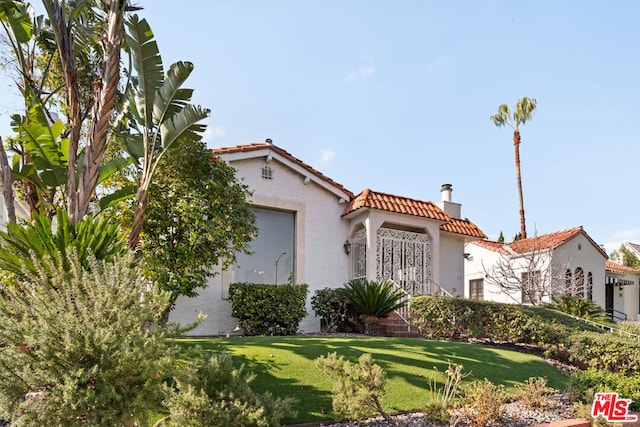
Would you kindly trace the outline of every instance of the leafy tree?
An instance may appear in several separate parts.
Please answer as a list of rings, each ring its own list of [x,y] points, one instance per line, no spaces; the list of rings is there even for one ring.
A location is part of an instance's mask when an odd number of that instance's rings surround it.
[[[532,118],[533,111],[535,110],[537,103],[536,99],[524,97],[517,101],[515,109],[511,114],[508,105],[503,104],[498,107],[498,113],[489,117],[498,128],[507,125],[514,129],[513,140],[515,152],[515,160],[520,210],[521,238],[527,239],[524,209],[520,162],[520,154],[519,147],[521,140],[519,126],[524,124]]]
[[[159,162],[154,183],[150,186],[141,249],[145,276],[152,280],[162,289],[170,292],[172,304],[179,294],[192,297],[197,295],[197,289],[205,286],[207,278],[212,275],[212,268],[219,264],[227,266],[235,262],[235,253],[246,249],[252,235],[257,229],[253,226],[254,216],[247,199],[249,194],[247,186],[237,181],[234,169],[218,158],[213,157],[203,142],[193,141],[179,151],[170,153]]]
[[[498,236],[497,242],[502,243],[504,243],[505,239],[502,231],[500,231],[499,238]]]
[[[618,250],[614,250],[610,255],[610,257],[625,266],[640,269],[640,260],[633,251],[628,248],[625,244],[621,244]]]

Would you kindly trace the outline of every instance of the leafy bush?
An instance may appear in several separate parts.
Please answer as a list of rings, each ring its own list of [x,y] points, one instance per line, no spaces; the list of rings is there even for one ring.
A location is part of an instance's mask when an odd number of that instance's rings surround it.
[[[335,379],[332,391],[332,402],[334,411],[340,416],[352,419],[359,419],[371,415],[376,411],[382,415],[392,425],[394,424],[388,414],[384,411],[380,401],[381,396],[385,393],[386,375],[382,368],[374,362],[371,354],[365,353],[360,356],[357,364],[353,364],[334,352],[316,359],[316,365]]]
[[[616,327],[624,331],[640,336],[640,322],[636,321],[623,321],[618,323],[617,323]]]
[[[484,427],[500,420],[504,412],[503,404],[506,398],[506,394],[503,386],[496,386],[486,378],[482,381],[474,381],[465,388],[465,408],[464,413],[470,427]]]
[[[450,362],[446,371],[442,374],[434,367],[436,375],[429,383],[430,399],[424,410],[429,420],[438,424],[443,424],[456,425],[456,420],[460,416],[453,411],[454,406],[454,402],[459,396],[459,389],[461,382],[468,374],[462,374],[463,366],[458,364],[452,366]],[[442,381],[442,387],[438,386],[438,380]]]
[[[560,315],[548,315],[542,307],[534,310],[527,307],[490,302],[428,295],[415,297],[412,300],[412,323],[417,326],[424,336],[431,339],[442,339],[455,340],[482,339],[495,342],[504,342],[534,344],[552,346],[559,345],[571,333],[571,329],[557,319],[561,316],[576,323],[573,319]]]
[[[565,345],[566,349],[569,353],[571,361],[578,366],[589,367],[606,370],[612,372],[640,372],[640,342],[634,339],[609,333],[582,332],[572,335],[567,341]]]
[[[255,375],[245,374],[243,367],[233,370],[231,357],[225,354],[213,356],[209,359],[200,359],[185,366],[177,377],[175,387],[165,386],[166,399],[165,404],[170,411],[170,416],[164,419],[165,425],[187,427],[212,426],[248,426],[263,427],[280,426],[280,421],[286,416],[296,415],[292,410],[294,399],[286,399],[274,398],[270,393],[258,394],[249,387]]]
[[[122,425],[136,421],[144,422],[149,411],[158,409],[162,397],[160,393],[163,378],[170,376],[172,369],[172,349],[165,344],[164,329],[148,327],[157,322],[168,300],[167,294],[148,290],[137,269],[131,266],[131,257],[118,257],[112,263],[90,261],[90,271],[85,270],[79,256],[72,249],[67,256],[58,253],[58,264],[32,256],[29,263],[35,270],[25,267],[16,285],[5,287],[0,303],[0,404],[3,417],[10,420],[12,426],[54,425],[77,426]]]
[[[241,283],[230,284],[229,294],[232,308],[232,316],[239,319],[239,325],[247,335],[292,335],[297,332],[299,324],[306,315],[305,305],[308,289],[307,284],[293,285],[276,285]]]
[[[353,315],[353,309],[344,294],[342,289],[336,288],[329,288],[317,289],[311,299],[311,305],[316,315],[321,317],[321,328],[323,332],[334,332],[340,330],[341,326],[348,322]]]
[[[378,317],[383,317],[402,306],[406,305],[406,301],[402,301],[404,294],[399,290],[394,288],[393,282],[389,281],[376,282],[365,279],[356,279],[347,283],[342,291],[344,295],[353,307],[355,312],[359,315]]]
[[[602,307],[593,301],[584,299],[576,296],[566,294],[564,295],[553,297],[553,303],[549,304],[548,307],[574,316],[594,321],[601,322],[611,320]]]
[[[618,372],[614,373],[598,369],[590,368],[584,371],[579,371],[573,374],[570,381],[570,392],[573,401],[579,401],[589,404],[591,403],[596,392],[617,392],[621,398],[632,399],[630,409],[636,411],[640,410],[640,373],[628,374]]]

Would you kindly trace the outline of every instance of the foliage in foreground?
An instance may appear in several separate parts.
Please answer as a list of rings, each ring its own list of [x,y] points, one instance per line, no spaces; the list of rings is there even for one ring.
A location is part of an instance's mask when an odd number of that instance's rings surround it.
[[[316,359],[316,366],[334,378],[334,383],[332,391],[332,402],[335,413],[342,417],[353,419],[359,419],[377,412],[381,414],[392,425],[390,417],[383,409],[380,399],[385,392],[386,376],[384,370],[375,363],[370,353],[363,353],[356,364],[351,363],[343,357],[334,352]]]
[[[25,269],[19,284],[5,287],[0,302],[0,341],[4,344],[0,349],[0,406],[3,410],[2,416],[11,421],[12,426],[52,425],[81,426],[121,425],[137,421],[144,421],[149,410],[157,410],[162,397],[160,392],[163,379],[172,372],[172,353],[165,342],[163,329],[148,327],[157,322],[167,301],[167,294],[148,290],[137,269],[131,267],[132,258],[120,257],[111,263],[92,261],[88,271],[84,268],[77,254],[73,253],[67,259],[68,271],[49,260],[31,259],[35,273]]]
[[[603,370],[590,368],[584,371],[579,371],[573,374],[571,378],[570,389],[572,400],[590,404],[596,392],[617,392],[621,397],[633,400],[629,408],[635,411],[640,410],[640,373],[630,374],[608,372]]]
[[[239,325],[244,331],[246,335],[292,335],[296,333],[300,322],[306,315],[305,305],[308,288],[307,284],[287,285],[277,285],[242,283],[235,283],[230,285],[229,292],[232,310],[232,316],[239,319]]]
[[[295,399],[289,398],[274,398],[270,393],[258,394],[251,389],[250,384],[256,376],[245,373],[243,367],[233,370],[231,357],[225,354],[213,356],[209,359],[199,359],[185,366],[177,377],[175,387],[165,386],[166,398],[164,402],[171,414],[166,425],[186,427],[211,426],[247,426],[264,427],[279,426],[283,417],[296,415],[292,409]]]
[[[24,226],[14,223],[7,224],[7,231],[0,231],[0,269],[19,275],[26,270],[32,274],[38,271],[32,259],[40,260],[47,257],[55,264],[60,260],[64,265],[64,269],[68,269],[66,253],[73,249],[77,254],[84,269],[88,267],[90,258],[107,261],[125,253],[124,240],[120,234],[118,224],[102,217],[98,218],[87,216],[73,226],[70,221],[67,211],[60,208],[56,213],[56,220],[55,227],[52,226],[52,221],[48,216],[38,213],[34,214],[33,222]],[[40,267],[47,268],[48,264],[40,264]]]

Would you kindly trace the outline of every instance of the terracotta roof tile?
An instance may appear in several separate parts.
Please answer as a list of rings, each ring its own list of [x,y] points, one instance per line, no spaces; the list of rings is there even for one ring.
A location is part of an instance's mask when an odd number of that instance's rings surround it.
[[[522,254],[533,251],[535,249],[554,249],[571,239],[579,234],[583,234],[604,257],[608,258],[606,253],[598,244],[597,245],[583,229],[584,228],[580,226],[574,228],[520,240],[507,244],[501,244],[497,242],[493,242],[488,240],[480,240],[473,243],[482,247],[505,254],[510,254],[509,249],[514,253]]]
[[[264,142],[262,143],[254,143],[242,145],[238,145],[233,147],[227,147],[215,148],[211,150],[214,155],[221,156],[225,154],[243,153],[269,149],[303,168],[318,178],[347,193],[351,199],[355,195],[343,186],[320,172],[296,157],[292,155],[285,150],[268,142]]]
[[[477,226],[467,219],[461,219],[453,218],[448,215],[434,203],[427,201],[416,200],[411,198],[373,191],[367,188],[353,199],[344,210],[343,217],[362,208],[369,208],[421,217],[446,222],[439,227],[444,231],[480,238],[486,238],[486,236]]]
[[[471,243],[473,244],[482,247],[495,252],[498,252],[504,255],[508,255],[511,253],[505,248],[506,244],[498,242],[489,240],[477,240]]]
[[[623,274],[627,273],[640,274],[640,270],[617,263],[610,260],[605,260],[605,269],[606,271],[618,274]]]
[[[450,217],[447,223],[446,223],[439,227],[444,231],[476,237],[483,239],[487,237],[476,225],[466,218],[462,219]]]
[[[535,249],[553,249],[559,246],[575,236],[583,232],[582,226],[574,228],[520,240],[510,243],[509,246],[514,252],[521,253],[529,252]]]

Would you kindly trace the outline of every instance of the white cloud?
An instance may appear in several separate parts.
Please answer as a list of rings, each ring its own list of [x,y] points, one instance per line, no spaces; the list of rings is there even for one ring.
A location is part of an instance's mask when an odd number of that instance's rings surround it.
[[[609,242],[604,243],[607,253],[611,252],[618,249],[622,243],[627,242],[637,243],[640,242],[640,228],[631,228],[633,229],[620,230],[614,233],[613,237]]]
[[[329,149],[325,149],[322,151],[321,158],[321,164],[325,165],[329,163],[335,156],[336,153],[333,150]]]
[[[226,131],[223,126],[219,126],[213,127],[208,125],[203,135],[203,139],[206,143],[210,141],[214,138],[224,138],[226,135]]]
[[[345,79],[345,81],[350,81],[358,79],[364,79],[374,74],[375,70],[375,68],[371,65],[360,66],[357,70],[352,71]]]

